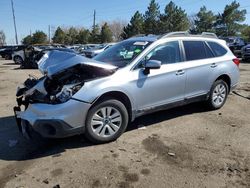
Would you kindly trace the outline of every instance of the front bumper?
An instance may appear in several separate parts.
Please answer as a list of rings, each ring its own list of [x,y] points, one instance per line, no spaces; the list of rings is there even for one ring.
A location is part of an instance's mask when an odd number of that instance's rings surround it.
[[[80,134],[84,131],[84,127],[87,114],[91,104],[71,99],[65,103],[52,105],[53,104],[40,104],[42,103],[30,104],[25,111],[19,111],[18,107],[15,107],[14,110],[17,122],[19,129],[25,135],[30,129],[34,130],[44,137],[55,138],[60,138]]]

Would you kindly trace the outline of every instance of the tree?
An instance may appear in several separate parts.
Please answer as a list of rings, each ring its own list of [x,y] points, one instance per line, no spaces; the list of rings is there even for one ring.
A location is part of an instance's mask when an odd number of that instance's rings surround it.
[[[145,11],[144,20],[144,28],[145,34],[158,34],[158,29],[160,13],[160,6],[154,1],[156,0],[151,0],[151,1],[146,12]]]
[[[38,44],[47,43],[48,42],[47,39],[47,35],[42,31],[37,31],[33,34],[32,39],[32,44]]]
[[[123,31],[123,29],[127,24],[127,22],[123,20],[117,19],[118,20],[113,20],[113,21],[108,23],[110,29],[113,35],[113,40],[116,41],[120,41],[121,39],[121,35]]]
[[[66,43],[71,44],[76,44],[78,35],[78,32],[76,28],[72,27],[71,26],[67,33],[68,38],[68,42]]]
[[[189,21],[186,13],[184,12],[186,11],[181,9],[183,8],[176,6],[171,0],[166,6],[164,12],[164,14],[161,14],[160,19],[160,33],[164,33],[176,31],[184,31],[189,29]]]
[[[90,33],[89,30],[81,29],[79,32],[77,39],[78,43],[83,44],[89,43],[88,42],[90,37]]]
[[[214,25],[216,21],[216,17],[213,13],[212,11],[208,11],[204,5],[203,7],[201,7],[199,12],[197,13],[196,18],[194,21],[195,25],[195,29],[197,33],[208,32],[214,32]]]
[[[95,43],[100,43],[100,30],[99,25],[95,25],[92,30],[90,34],[90,42]]]
[[[225,6],[224,10],[222,14],[218,14],[217,16],[216,31],[217,35],[226,36],[231,36],[236,35],[239,30],[241,26],[241,24],[239,24],[245,20],[246,11],[245,9],[239,10],[240,6],[240,4],[235,1],[234,1],[230,4]]]
[[[246,41],[250,42],[250,26],[248,25],[244,25],[243,29],[241,31],[241,35]]]
[[[6,43],[6,38],[5,34],[3,30],[0,30],[0,46],[7,44]]]
[[[101,29],[101,32],[100,37],[101,43],[107,43],[112,42],[112,33],[107,23],[104,23],[104,24]]]
[[[144,20],[142,14],[137,11],[131,19],[129,24],[125,27],[124,26],[123,32],[121,36],[124,39],[126,39],[132,36],[139,34],[143,34],[144,32]]]
[[[28,35],[22,39],[22,44],[27,45],[33,44],[32,43],[32,36],[30,35]]]
[[[54,35],[52,39],[54,43],[64,44],[65,40],[65,34],[66,36],[65,32],[60,28],[62,27],[57,27],[57,28]]]

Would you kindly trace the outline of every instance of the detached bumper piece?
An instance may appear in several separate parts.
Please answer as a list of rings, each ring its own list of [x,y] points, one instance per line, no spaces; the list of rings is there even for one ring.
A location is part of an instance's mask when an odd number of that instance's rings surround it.
[[[32,126],[30,125],[28,121],[24,120],[21,120],[23,119],[17,117],[17,112],[20,112],[21,111],[20,107],[15,107],[13,108],[14,112],[15,118],[18,128],[19,132],[21,132],[23,136],[27,139],[31,139],[32,138],[32,134],[30,133],[34,130],[32,130]]]
[[[20,132],[22,131],[21,126],[21,118],[18,118],[17,116],[17,112],[20,112],[21,110],[22,109],[18,106],[19,107],[15,106],[13,109],[16,122],[17,125]]]

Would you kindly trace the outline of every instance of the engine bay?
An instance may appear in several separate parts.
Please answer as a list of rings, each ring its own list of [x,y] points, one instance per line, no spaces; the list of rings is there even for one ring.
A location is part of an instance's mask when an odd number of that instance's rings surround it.
[[[19,87],[16,94],[18,106],[24,105],[26,109],[29,104],[36,103],[59,104],[65,102],[71,98],[76,92],[80,90],[84,83],[95,79],[103,77],[108,76],[114,73],[115,71],[89,65],[82,64],[78,64],[67,69],[61,71],[50,77],[46,76],[46,75],[38,79],[31,75],[24,83],[22,87]]]

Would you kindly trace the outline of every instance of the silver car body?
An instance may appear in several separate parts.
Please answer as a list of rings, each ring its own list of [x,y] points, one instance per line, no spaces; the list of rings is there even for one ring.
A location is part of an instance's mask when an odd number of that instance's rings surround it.
[[[101,53],[107,49],[108,48],[115,44],[116,43],[110,43],[106,44],[103,44],[90,49],[85,50],[84,52],[87,57],[91,58]]]
[[[153,42],[128,65],[119,69],[112,75],[89,81],[87,81],[79,91],[73,95],[71,99],[64,103],[60,104],[40,104],[38,103],[30,104],[26,110],[17,113],[17,117],[27,121],[30,125],[34,127],[39,120],[57,120],[66,123],[71,131],[70,135],[75,134],[79,134],[83,132],[87,115],[89,110],[98,98],[106,94],[115,92],[125,96],[129,99],[131,107],[131,113],[130,117],[132,121],[139,116],[154,111],[158,110],[164,107],[172,107],[193,99],[199,99],[199,97],[207,97],[212,86],[216,79],[223,75],[230,77],[230,88],[233,89],[237,84],[239,80],[239,69],[232,61],[235,57],[228,48],[225,41],[214,38],[198,36],[190,37],[181,36],[179,37],[167,37],[158,40],[154,37],[147,39]],[[136,66],[147,54],[159,45],[172,41],[189,41],[212,41],[218,43],[226,49],[227,53],[220,57],[215,57],[206,59],[170,64],[165,64],[161,65],[160,69],[154,69],[150,70],[150,74],[146,75],[143,73],[143,69]],[[49,135],[45,133],[40,133],[44,136],[49,137],[61,137],[68,136],[70,134]],[[85,64],[88,60],[90,64],[95,62],[86,59]],[[145,40],[144,36],[136,40]],[[133,38],[127,40],[135,40]],[[76,59],[79,56],[75,55]],[[108,67],[112,69],[113,67]]]

